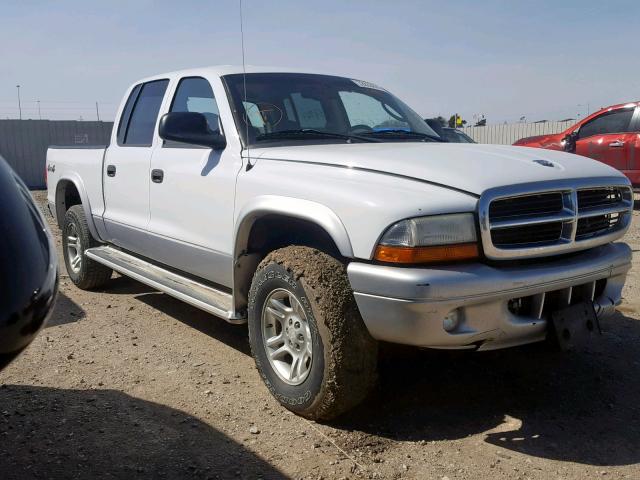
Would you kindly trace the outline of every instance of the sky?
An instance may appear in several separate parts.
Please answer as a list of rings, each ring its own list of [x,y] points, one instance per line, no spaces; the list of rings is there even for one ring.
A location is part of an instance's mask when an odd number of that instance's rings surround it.
[[[479,115],[485,115],[489,124],[518,121],[523,116],[529,121],[577,118],[609,104],[640,100],[640,64],[635,57],[640,1],[599,0],[531,1],[496,0],[443,2],[407,0],[381,1],[322,0],[243,0],[245,59],[249,65],[293,67],[319,73],[337,74],[370,81],[385,87],[425,117],[457,113],[470,122]],[[69,1],[0,0],[0,118],[18,118],[17,92],[19,84],[24,118],[38,118],[38,99],[42,118],[96,120],[96,101],[101,120],[112,120],[126,87],[144,76],[185,68],[219,64],[242,64],[239,0],[203,0],[157,1],[147,0]]]

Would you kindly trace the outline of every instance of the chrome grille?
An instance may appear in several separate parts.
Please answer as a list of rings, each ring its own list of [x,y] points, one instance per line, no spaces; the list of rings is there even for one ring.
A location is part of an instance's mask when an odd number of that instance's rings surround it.
[[[517,228],[511,228],[509,227],[492,229],[491,234],[492,241],[494,245],[499,247],[521,245],[526,245],[532,243],[543,243],[555,241],[562,236],[563,222],[551,222],[539,225],[524,225]]]
[[[484,193],[480,200],[479,213],[483,244],[486,256],[493,259],[530,258],[550,255],[579,250],[610,242],[622,236],[629,226],[633,204],[633,196],[626,179],[608,178],[598,180],[556,181],[492,189]]]
[[[538,215],[559,213],[563,208],[562,194],[559,192],[553,192],[544,194],[530,195],[519,197],[514,197],[497,200],[491,203],[489,214],[493,221],[502,220],[516,216],[529,215],[533,214]]]
[[[587,210],[591,208],[615,205],[624,200],[624,192],[622,188],[618,187],[609,187],[605,188],[600,188],[579,190],[577,195],[578,199],[578,203],[580,211]]]
[[[601,215],[593,217],[581,218],[578,219],[577,227],[576,240],[580,240],[594,236],[596,236],[611,229],[615,228],[622,219],[624,215],[620,213],[611,213],[609,214]]]

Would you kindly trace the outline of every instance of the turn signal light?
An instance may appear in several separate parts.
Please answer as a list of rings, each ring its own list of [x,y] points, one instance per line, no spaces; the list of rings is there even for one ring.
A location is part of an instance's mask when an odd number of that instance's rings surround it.
[[[479,257],[479,251],[477,243],[466,243],[462,244],[456,244],[436,246],[414,247],[378,245],[375,252],[374,258],[379,261],[383,262],[409,264],[445,262],[449,262],[475,259]]]

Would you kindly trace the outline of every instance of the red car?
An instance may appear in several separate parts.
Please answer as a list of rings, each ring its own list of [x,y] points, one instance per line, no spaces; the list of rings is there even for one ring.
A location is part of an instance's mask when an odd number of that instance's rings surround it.
[[[559,133],[524,138],[517,141],[514,145],[534,147],[558,150],[563,150],[596,159],[621,171],[630,179],[635,188],[640,188],[640,102],[633,102],[604,108],[587,117],[563,132]]]

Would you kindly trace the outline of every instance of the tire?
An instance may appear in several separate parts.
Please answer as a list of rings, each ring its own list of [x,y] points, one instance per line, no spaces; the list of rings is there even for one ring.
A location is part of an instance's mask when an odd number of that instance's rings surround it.
[[[253,278],[249,295],[248,320],[250,346],[260,375],[273,396],[285,407],[295,413],[313,420],[330,420],[359,404],[375,384],[377,364],[377,342],[370,336],[359,313],[343,264],[329,255],[308,247],[291,246],[271,252],[259,265]],[[312,352],[311,358],[299,363],[294,374],[286,362],[295,363],[293,355],[286,353],[277,362],[269,359],[270,354],[277,354],[292,337],[294,344],[289,344],[290,350],[304,360],[306,352]],[[277,342],[270,348],[264,339],[279,339],[278,322],[283,344],[279,349]],[[283,309],[274,307],[278,301],[289,307],[290,313],[281,318]],[[301,327],[292,335],[284,327],[292,328],[296,326],[296,319],[300,319]],[[297,373],[306,369],[306,375]],[[302,344],[302,350],[295,349]],[[305,334],[305,324],[309,328]]]
[[[65,264],[69,277],[78,288],[85,290],[93,289],[104,285],[111,277],[113,270],[85,256],[85,249],[102,245],[94,239],[90,233],[82,205],[74,205],[68,209],[65,216],[62,234],[63,253]],[[73,238],[77,239],[74,246]]]

